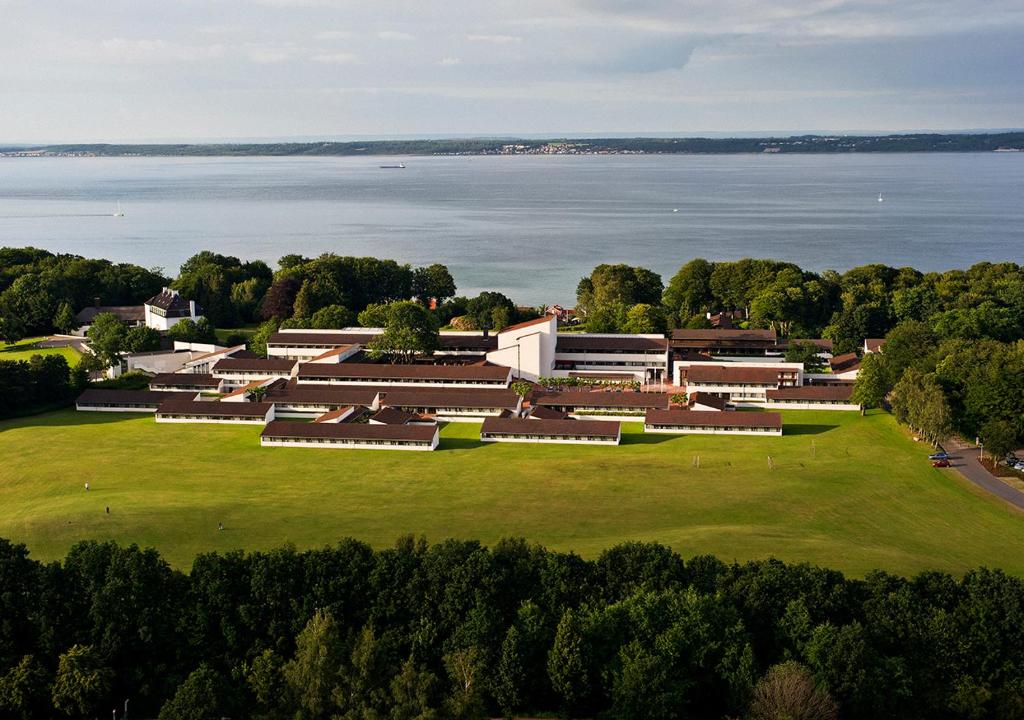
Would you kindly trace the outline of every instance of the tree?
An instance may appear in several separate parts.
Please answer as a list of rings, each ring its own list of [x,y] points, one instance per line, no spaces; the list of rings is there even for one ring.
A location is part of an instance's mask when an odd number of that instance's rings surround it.
[[[566,711],[572,712],[584,705],[590,697],[590,685],[589,648],[583,633],[583,625],[578,613],[571,609],[567,609],[559,622],[551,649],[548,656],[547,667],[552,688],[560,698]]]
[[[109,367],[119,361],[119,356],[124,350],[125,336],[128,328],[114,313],[99,313],[94,318],[87,332],[91,349],[101,361],[104,367]]]
[[[864,356],[852,391],[851,400],[860,405],[862,416],[869,409],[881,407],[888,391],[887,380],[888,373],[885,364],[885,359],[877,353],[871,353]]]
[[[520,398],[524,398],[531,393],[533,389],[533,385],[527,381],[521,380],[517,380],[510,385],[510,389],[517,394]]]
[[[592,328],[591,322],[599,315],[602,331],[609,328],[620,329],[626,323],[626,313],[630,307],[640,304],[660,306],[663,288],[660,276],[647,269],[620,264],[616,265],[603,264],[596,267],[589,276],[581,280],[577,288],[577,308],[586,318],[588,329]]]
[[[267,391],[267,387],[265,385],[261,385],[252,388],[247,392],[247,396],[250,402],[254,402],[257,403],[262,402],[266,395]]]
[[[824,368],[824,362],[820,355],[821,349],[814,343],[810,341],[796,341],[790,343],[785,354],[785,362],[802,363],[806,372],[821,372]]]
[[[372,357],[391,357],[392,361],[411,362],[416,355],[431,355],[438,346],[438,332],[430,313],[422,306],[412,301],[401,301],[389,304],[383,332],[372,339],[368,345]]]
[[[296,648],[294,658],[284,666],[283,673],[286,682],[296,700],[297,705],[307,712],[313,719],[326,717],[334,706],[332,697],[343,662],[343,651],[339,629],[330,613],[318,609],[296,638]]]
[[[0,318],[0,341],[9,344],[14,344],[25,337],[25,327],[23,322],[18,318],[11,316],[4,316]]]
[[[699,314],[703,316],[706,311],[712,310],[711,305],[712,299],[710,280],[713,270],[713,264],[704,259],[695,259],[683,265],[671,279],[664,291],[662,301],[666,310],[680,322],[685,322],[687,318]]]
[[[257,329],[250,338],[246,348],[258,356],[266,357],[267,353],[267,341],[272,334],[277,332],[280,324],[278,320],[272,318],[259,325]]]
[[[503,294],[496,292],[483,292],[466,302],[466,314],[471,317],[476,328],[480,330],[499,330],[510,322],[515,312],[515,304]]]
[[[336,304],[326,306],[318,310],[312,315],[310,323],[311,327],[318,329],[341,329],[353,326],[356,321],[355,315],[345,307]]]
[[[663,334],[666,329],[666,321],[660,306],[645,304],[636,304],[627,311],[625,321],[622,328],[623,332],[639,334]]]
[[[53,319],[53,327],[62,333],[69,334],[80,326],[76,318],[71,304],[65,301],[60,304]]]
[[[0,677],[0,716],[14,720],[31,720],[38,717],[43,717],[46,712],[50,694],[46,670],[30,655],[26,655],[4,675]]]
[[[55,708],[66,715],[79,716],[92,715],[97,709],[99,702],[108,695],[113,674],[93,646],[75,644],[60,656],[56,675],[52,689],[52,703]]]
[[[164,704],[159,713],[159,720],[216,720],[229,715],[231,704],[228,699],[230,694],[224,678],[206,665],[202,665],[192,672],[178,688],[173,697]]]
[[[801,664],[791,661],[772,666],[755,687],[748,715],[751,720],[836,720],[838,716],[838,708],[826,689],[817,686],[810,672]]]
[[[274,279],[262,302],[260,312],[262,318],[269,320],[275,318],[280,321],[293,315],[293,306],[301,285],[292,275],[283,275]]]
[[[454,279],[445,265],[436,263],[426,267],[416,268],[412,275],[412,295],[424,304],[428,304],[431,299],[435,300],[439,305],[449,298],[455,296],[456,288]]]
[[[444,656],[444,664],[452,684],[452,691],[446,703],[450,717],[454,720],[477,720],[483,716],[483,671],[481,654],[474,645],[456,650]]]
[[[160,348],[160,333],[156,330],[144,325],[130,327],[125,331],[123,343],[123,351],[131,353],[152,351]]]
[[[213,326],[208,318],[201,317],[194,321],[188,317],[175,323],[167,332],[168,337],[175,341],[193,343],[216,343],[216,337]]]
[[[438,682],[436,677],[425,669],[416,665],[411,655],[402,665],[400,670],[390,683],[391,707],[388,716],[389,720],[436,720],[439,716],[436,706],[436,699]]]
[[[980,429],[979,436],[984,446],[995,460],[1005,457],[1008,453],[1016,449],[1018,440],[1017,434],[1011,422],[999,419],[990,419]]]

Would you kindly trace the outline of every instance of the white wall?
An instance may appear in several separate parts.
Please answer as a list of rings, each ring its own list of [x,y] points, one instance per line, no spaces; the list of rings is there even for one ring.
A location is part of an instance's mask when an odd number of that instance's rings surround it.
[[[520,443],[543,444],[562,444],[585,445],[619,445],[621,434],[612,439],[603,439],[584,440],[553,438],[516,438],[508,437],[494,438],[480,437],[481,442],[499,442]]]
[[[646,424],[643,432],[649,433],[684,435],[694,434],[699,435],[707,434],[716,435],[771,436],[782,436],[782,429],[768,431],[738,430],[730,430],[718,428],[688,428],[684,429],[670,428],[657,428]]]
[[[766,408],[784,410],[788,409],[795,410],[828,410],[851,411],[860,411],[859,405],[843,403],[841,404],[817,403],[812,402],[796,403],[768,402],[762,406]]]
[[[156,408],[144,408],[98,407],[87,405],[80,405],[76,403],[76,411],[104,412],[139,413],[146,413],[151,414],[155,413]]]
[[[280,442],[272,438],[261,438],[261,446],[268,447],[307,448],[349,450],[387,450],[410,451],[432,451],[436,449],[439,443],[439,436],[436,431],[431,445],[387,445],[363,444],[356,442],[352,444],[342,444],[299,441]]]
[[[487,360],[492,363],[512,368],[513,379],[521,378],[535,382],[539,377],[551,375],[554,367],[555,350],[557,339],[557,319],[553,316],[548,316],[545,320],[531,323],[522,327],[497,334],[498,349],[487,353]]]

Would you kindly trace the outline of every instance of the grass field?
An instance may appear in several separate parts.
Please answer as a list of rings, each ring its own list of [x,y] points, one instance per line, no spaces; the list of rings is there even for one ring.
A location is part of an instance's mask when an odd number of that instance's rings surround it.
[[[37,343],[45,338],[37,337],[22,340],[13,344],[0,343],[0,360],[28,360],[34,355],[49,355],[54,354],[63,355],[72,366],[78,362],[80,355],[77,351],[71,348],[38,348]]]
[[[711,552],[728,561],[775,556],[790,561],[808,561],[860,575],[875,567],[908,574],[928,568],[957,572],[983,564],[1024,575],[1024,517],[963,482],[953,470],[934,470],[924,459],[927,448],[910,440],[888,415],[797,411],[785,413],[786,435],[781,438],[643,436],[637,426],[626,426],[622,446],[616,448],[478,443],[476,424],[453,424],[443,428],[441,449],[432,453],[258,447],[259,427],[158,424],[149,416],[64,411],[0,424],[0,536],[27,543],[38,559],[59,558],[78,538],[109,538],[156,547],[177,566],[188,567],[194,553],[210,550],[269,548],[289,541],[299,547],[321,546],[348,535],[385,547],[403,533],[423,534],[433,541],[452,536],[492,542],[504,536],[521,535],[550,547],[591,556],[623,540],[664,541],[685,556]]]

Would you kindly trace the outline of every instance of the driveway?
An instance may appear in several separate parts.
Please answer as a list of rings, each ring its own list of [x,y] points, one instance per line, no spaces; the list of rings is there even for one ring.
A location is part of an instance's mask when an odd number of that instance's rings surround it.
[[[991,474],[978,460],[979,454],[978,448],[967,445],[962,446],[954,440],[949,442],[949,451],[951,455],[951,465],[968,481],[1013,505],[1019,509],[1024,510],[1024,493],[1009,485]]]

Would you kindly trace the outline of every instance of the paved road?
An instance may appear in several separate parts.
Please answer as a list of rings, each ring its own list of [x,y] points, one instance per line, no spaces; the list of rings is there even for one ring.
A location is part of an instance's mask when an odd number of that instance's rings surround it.
[[[49,336],[38,343],[39,347],[44,348],[55,348],[68,347],[73,349],[82,354],[86,352],[84,339],[77,338],[66,336]]]
[[[991,474],[978,460],[979,452],[977,448],[969,446],[958,447],[955,443],[950,443],[951,465],[968,481],[1024,511],[1024,493],[1009,485]]]

